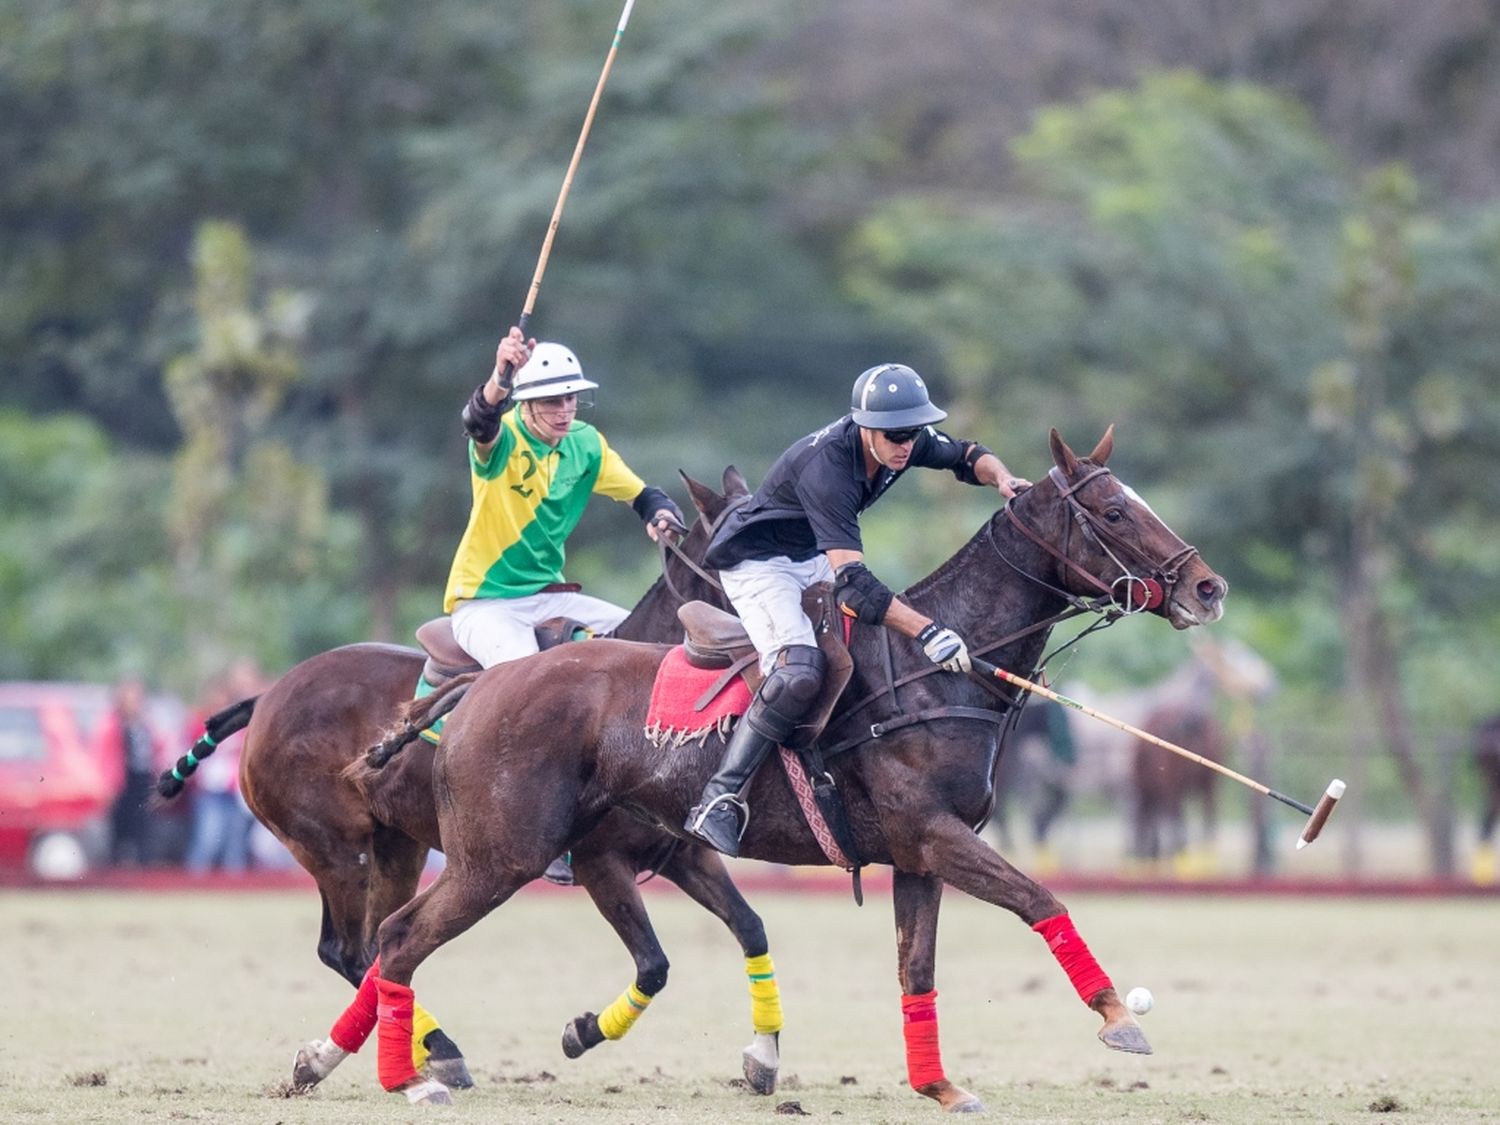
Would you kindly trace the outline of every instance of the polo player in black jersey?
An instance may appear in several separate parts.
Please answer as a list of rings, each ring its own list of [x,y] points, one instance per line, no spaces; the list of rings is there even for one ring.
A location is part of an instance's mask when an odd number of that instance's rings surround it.
[[[735,856],[750,812],[742,792],[769,751],[788,737],[817,699],[826,664],[801,603],[802,591],[815,583],[833,581],[836,601],[845,614],[917,639],[932,662],[950,672],[970,669],[966,645],[960,635],[908,607],[865,566],[858,518],[912,466],[950,470],[961,482],[995,487],[1007,500],[1031,482],[1013,476],[997,456],[977,442],[956,440],[933,427],[947,415],[931,402],[923,379],[908,366],[886,363],[863,372],[853,385],[851,413],[794,443],[777,459],[758,491],[726,519],[710,543],[705,562],[719,570],[721,583],[760,655],[765,680],[728,743],[719,768],[683,828],[727,855]]]

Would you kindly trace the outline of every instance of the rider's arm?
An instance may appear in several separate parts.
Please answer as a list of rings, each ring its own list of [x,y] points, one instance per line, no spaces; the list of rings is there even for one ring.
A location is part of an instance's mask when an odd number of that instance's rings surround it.
[[[495,365],[489,378],[475,390],[463,412],[465,430],[474,443],[473,457],[481,465],[486,464],[500,431],[500,417],[509,399],[514,372],[526,363],[536,342],[524,340],[518,327],[512,327],[509,333],[498,345]]]
[[[1029,481],[1015,476],[994,453],[978,442],[954,439],[933,427],[927,427],[925,433],[920,436],[913,450],[912,463],[922,467],[951,470],[961,482],[996,487],[1002,496],[1009,498],[1030,485]]]
[[[1031,482],[1027,479],[1015,476],[994,453],[986,451],[973,462],[972,469],[975,477],[980,483],[997,488],[1001,495],[1009,499],[1025,489],[1031,487]]]
[[[648,535],[655,541],[662,532],[680,532],[685,530],[685,522],[681,510],[665,491],[647,484],[631,503],[636,513],[646,524]]]
[[[682,527],[684,523],[682,512],[664,490],[647,484],[633,471],[600,433],[599,437],[601,449],[601,466],[592,490],[615,499],[628,502],[647,526],[647,534],[655,540],[661,529],[661,520]]]
[[[909,637],[915,637],[932,622],[930,618],[914,610],[885,588],[865,569],[864,576],[855,570],[843,570],[844,567],[864,567],[861,551],[833,549],[825,552],[830,565],[843,580],[835,585],[836,595],[844,612],[864,620],[869,619],[860,615],[860,609],[872,600],[877,604],[889,593],[889,600],[882,614],[876,622]],[[845,594],[843,587],[851,587]]]

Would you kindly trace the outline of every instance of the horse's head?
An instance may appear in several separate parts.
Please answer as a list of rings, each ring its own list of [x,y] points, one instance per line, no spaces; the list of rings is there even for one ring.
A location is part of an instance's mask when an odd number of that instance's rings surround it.
[[[1228,584],[1157,516],[1140,496],[1105,467],[1113,447],[1113,425],[1089,455],[1079,458],[1053,428],[1049,438],[1055,467],[1011,508],[1012,518],[1059,561],[1059,582],[1069,592],[1083,597],[1107,593],[1127,612],[1155,611],[1180,630],[1220,619]]]
[[[750,490],[744,477],[734,465],[725,468],[722,478],[723,495],[714,491],[711,487],[698,482],[679,469],[679,474],[687,487],[694,505],[701,517],[699,524],[705,531],[705,546],[707,536],[731,505],[750,495]]]
[[[732,465],[724,469],[722,481],[723,494],[679,471],[698,515],[679,547],[681,554],[669,551],[664,559],[664,577],[679,600],[698,599],[720,607],[727,605],[720,589],[709,584],[689,563],[701,564],[713,533],[729,508],[750,495],[750,490],[742,474]]]

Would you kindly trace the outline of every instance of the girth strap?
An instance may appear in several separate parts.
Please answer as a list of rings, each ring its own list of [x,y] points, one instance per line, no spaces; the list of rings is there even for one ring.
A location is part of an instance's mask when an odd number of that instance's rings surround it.
[[[839,742],[821,750],[823,758],[831,758],[840,753],[907,727],[939,719],[959,719],[981,721],[1002,725],[1006,720],[1005,713],[981,708],[953,705],[924,710],[916,713],[902,714],[885,721],[873,723],[866,732]]]

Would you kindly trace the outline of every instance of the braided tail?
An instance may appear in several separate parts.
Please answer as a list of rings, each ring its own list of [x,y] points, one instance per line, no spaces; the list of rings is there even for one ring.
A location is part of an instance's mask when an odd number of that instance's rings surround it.
[[[160,775],[156,788],[160,799],[170,800],[182,791],[186,781],[195,771],[201,761],[213,753],[219,743],[231,735],[244,729],[250,722],[258,697],[249,697],[209,717],[205,722],[205,730],[189,751],[177,760],[174,766]]]
[[[343,775],[351,780],[370,771],[381,769],[404,748],[417,739],[420,733],[450,713],[462,699],[480,672],[463,673],[443,684],[428,695],[409,701],[398,710],[396,722],[377,745],[369,749],[362,759],[357,759],[342,771]]]

